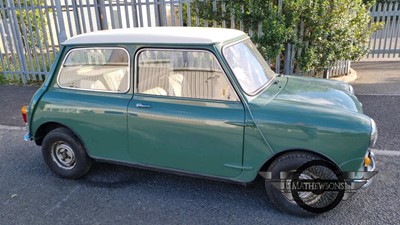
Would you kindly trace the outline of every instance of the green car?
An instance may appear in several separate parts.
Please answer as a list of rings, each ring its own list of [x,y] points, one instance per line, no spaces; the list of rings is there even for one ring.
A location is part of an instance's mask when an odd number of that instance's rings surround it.
[[[23,108],[23,116],[29,128],[24,140],[32,140],[41,147],[44,159],[52,171],[64,178],[79,178],[88,172],[95,161],[104,161],[150,169],[246,184],[255,180],[258,175],[264,179],[268,197],[279,208],[286,212],[302,216],[313,215],[335,207],[351,188],[317,190],[288,188],[279,189],[277,183],[284,184],[293,181],[335,181],[337,188],[340,180],[344,186],[369,186],[365,174],[374,170],[375,164],[373,153],[368,149],[376,143],[377,133],[375,122],[363,113],[361,104],[354,95],[352,87],[345,83],[320,79],[281,75],[274,73],[245,33],[234,29],[175,27],[157,27],[110,30],[78,35],[62,43],[59,53],[46,81],[33,97],[29,105]],[[334,206],[324,203],[328,197],[336,200]],[[304,169],[304,165],[311,162],[317,163]],[[310,210],[306,207],[313,207],[321,210]]]

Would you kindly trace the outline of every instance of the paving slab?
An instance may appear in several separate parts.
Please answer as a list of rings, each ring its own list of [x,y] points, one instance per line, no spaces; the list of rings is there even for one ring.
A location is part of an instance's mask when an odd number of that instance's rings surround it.
[[[351,66],[357,73],[357,79],[351,83],[353,86],[356,94],[361,95],[400,95],[400,58],[399,61],[386,61],[370,62],[366,61],[360,62],[353,62]]]

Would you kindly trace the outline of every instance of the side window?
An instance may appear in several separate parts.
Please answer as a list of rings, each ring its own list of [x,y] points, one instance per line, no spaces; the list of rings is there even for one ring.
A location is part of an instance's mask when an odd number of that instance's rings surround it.
[[[146,49],[138,53],[137,58],[137,92],[143,94],[158,95],[193,98],[233,101],[239,101],[233,90],[231,85],[216,59],[212,53],[205,51],[189,50],[152,50]]]
[[[58,79],[58,84],[60,87],[87,90],[113,92],[126,92],[129,87],[129,56],[127,51],[121,48],[86,48],[82,49],[73,49],[68,53],[60,71]]]

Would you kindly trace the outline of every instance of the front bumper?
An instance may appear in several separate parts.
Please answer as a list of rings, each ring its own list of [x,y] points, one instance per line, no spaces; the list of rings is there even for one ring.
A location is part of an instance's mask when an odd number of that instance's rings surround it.
[[[370,150],[369,149],[368,157],[371,161],[370,165],[369,165],[366,167],[364,167],[365,172],[371,172],[375,171],[376,166],[375,157],[374,153]],[[362,188],[368,188],[372,183],[374,178],[372,177],[366,181],[368,182],[364,184]]]
[[[368,157],[370,161],[369,165],[365,166],[363,166],[363,170],[362,170],[359,172],[357,172],[355,178],[352,182],[355,183],[361,183],[362,185],[361,189],[365,189],[367,188],[371,185],[373,181],[373,176],[378,172],[374,172],[376,168],[376,164],[375,157],[374,153],[369,149],[366,155],[366,157]]]

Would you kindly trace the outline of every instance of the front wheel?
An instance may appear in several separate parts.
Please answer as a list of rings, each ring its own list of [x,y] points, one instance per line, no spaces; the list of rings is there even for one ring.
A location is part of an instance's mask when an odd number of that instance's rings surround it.
[[[291,214],[303,217],[313,216],[330,210],[334,208],[339,204],[343,197],[344,191],[344,181],[340,170],[332,163],[315,154],[304,152],[290,152],[279,157],[269,166],[268,171],[271,175],[271,180],[266,179],[265,184],[266,191],[269,198],[274,205],[282,211]],[[343,190],[335,189],[334,191],[325,189],[318,189],[322,185],[329,187],[342,185]],[[317,188],[313,190],[305,190],[304,187],[309,188]],[[280,186],[275,184],[277,180],[281,182]]]
[[[42,148],[42,154],[45,161],[52,171],[63,178],[74,179],[78,178],[86,174],[90,169],[93,163],[93,161],[87,154],[81,142],[71,131],[66,128],[57,128],[57,129],[50,131],[45,137],[43,141]]]

